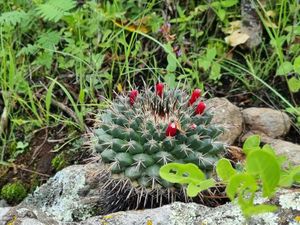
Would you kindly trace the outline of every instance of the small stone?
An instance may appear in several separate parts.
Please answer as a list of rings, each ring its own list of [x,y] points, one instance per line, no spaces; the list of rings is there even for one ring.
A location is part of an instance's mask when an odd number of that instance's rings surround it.
[[[101,188],[103,184],[99,176],[103,168],[100,164],[94,163],[96,164],[78,165],[70,166],[60,171],[53,177],[49,179],[47,183],[38,188],[34,193],[26,198],[21,204],[20,206],[37,208],[58,220],[65,221],[82,220],[90,217],[95,214],[95,207],[99,205],[103,198],[105,198],[106,194]],[[101,209],[97,208],[97,213],[99,213]]]
[[[300,145],[296,144],[290,142],[277,139],[270,138],[266,137],[262,137],[262,142],[269,144],[275,151],[277,155],[284,155],[287,157],[288,161],[295,165],[300,165]]]
[[[253,108],[248,108],[243,110],[242,112],[245,124],[247,125],[250,130],[254,133],[260,132],[265,134],[270,137],[274,138],[278,137],[283,136],[288,132],[291,126],[291,122],[287,114],[278,110],[276,110],[269,108],[261,108],[251,107]]]
[[[229,145],[233,144],[238,137],[239,137],[242,132],[243,128],[243,120],[242,115],[238,107],[234,105],[225,98],[213,98],[206,101],[207,110],[209,110],[209,112],[213,114],[212,124],[221,125],[219,126],[224,128],[224,133],[219,136],[218,140],[224,143]]]
[[[11,208],[9,207],[0,207],[0,225],[5,224],[4,222],[5,220],[5,216]]]

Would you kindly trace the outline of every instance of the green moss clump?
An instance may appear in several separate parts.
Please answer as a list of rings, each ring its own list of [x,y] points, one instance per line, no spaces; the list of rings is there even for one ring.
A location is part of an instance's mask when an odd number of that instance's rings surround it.
[[[27,195],[27,191],[23,184],[17,181],[18,182],[10,183],[9,183],[3,186],[1,190],[1,198],[2,198],[8,202],[11,203],[18,203],[22,201]]]
[[[51,162],[52,167],[56,170],[54,171],[58,171],[62,169],[67,166],[67,162],[65,158],[64,154],[59,154],[53,158]]]

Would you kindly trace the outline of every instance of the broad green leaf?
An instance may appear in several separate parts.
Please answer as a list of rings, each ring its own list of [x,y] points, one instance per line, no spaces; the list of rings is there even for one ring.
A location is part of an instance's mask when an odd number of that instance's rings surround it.
[[[212,48],[208,48],[207,50],[206,57],[208,61],[211,61],[216,57],[217,53],[216,48],[214,47]]]
[[[300,166],[297,166],[293,168],[291,172],[293,175],[293,179],[295,182],[296,183],[300,183]]]
[[[277,207],[273,205],[270,205],[262,204],[260,205],[255,205],[248,207],[244,209],[243,208],[243,213],[246,217],[250,217],[250,216],[262,213],[273,212],[277,210]]]
[[[216,167],[216,171],[218,175],[218,177],[222,179],[223,181],[227,182],[231,177],[237,173],[235,169],[232,166],[229,160],[224,158],[221,158],[217,163]]]
[[[254,193],[258,188],[255,178],[251,175],[246,173],[240,173],[242,174],[237,174],[232,176],[229,180],[229,183],[227,184],[226,191],[227,196],[232,200],[234,199],[237,194],[242,193],[246,190],[247,190],[252,193]]]
[[[206,71],[210,68],[211,64],[211,61],[206,58],[203,58],[203,57],[199,59],[198,58],[197,62],[200,68],[201,68],[205,71]]]
[[[190,163],[186,164],[173,163],[169,163],[161,167],[159,172],[161,177],[167,181],[174,183],[178,183],[182,184],[189,183],[194,183],[194,184],[198,183],[206,178],[204,173],[194,164]]]
[[[164,80],[167,85],[171,88],[175,88],[176,86],[176,78],[174,73],[168,73],[168,74],[164,76]]]
[[[291,186],[293,183],[293,178],[290,174],[290,173],[283,171],[285,172],[281,172],[280,177],[279,184],[277,184],[281,187],[291,187]]]
[[[243,145],[243,150],[245,154],[248,154],[252,151],[260,149],[260,136],[258,135],[251,135],[253,136],[249,136],[246,140]]]
[[[274,150],[269,144],[265,144],[262,148],[262,150],[267,152],[274,156],[276,159],[276,160],[280,166],[284,164],[287,160],[287,157],[283,155],[279,156],[277,156]]]
[[[294,65],[294,71],[299,74],[300,74],[300,56],[299,56],[295,59],[294,63],[293,67]]]
[[[280,168],[279,164],[274,156],[270,153],[266,151],[258,150],[254,150],[256,151],[252,151],[247,155],[246,162],[246,171],[251,174],[255,175],[259,175],[259,176],[262,181],[263,195],[264,197],[268,197],[272,195],[275,190],[275,189],[279,182],[280,176]]]
[[[26,142],[24,143],[20,141],[18,141],[17,144],[16,149],[22,149],[22,150],[28,147],[29,145],[30,144]]]
[[[169,53],[167,57],[167,60],[168,64],[166,70],[167,68],[168,72],[174,72],[176,70],[177,66],[177,62],[176,57],[174,53]]]
[[[284,63],[280,65],[276,72],[276,75],[286,75],[292,71],[293,70],[293,66],[291,62],[287,61],[286,62],[282,62]]]
[[[215,186],[215,181],[212,179],[206,179],[208,180],[204,180],[195,184],[190,182],[187,188],[187,194],[189,197],[193,197],[197,196],[199,192],[203,191]]]
[[[297,166],[293,168],[289,171],[286,171],[282,172],[280,178],[279,185],[283,187],[290,187],[295,183],[300,183],[300,166]]]
[[[221,73],[221,68],[219,63],[213,62],[212,65],[210,74],[209,78],[213,80],[217,80],[219,79],[221,74],[220,71]]]
[[[220,8],[217,10],[217,14],[221,21],[223,21],[224,20],[226,15],[226,11],[224,9]]]
[[[287,112],[292,114],[299,115],[300,117],[300,107],[292,107],[294,108],[290,107],[288,108],[286,108],[286,110]]]
[[[265,144],[262,148],[262,150],[266,151],[273,155],[275,158],[276,156],[274,149],[268,144]]]
[[[238,3],[238,0],[223,0],[225,1],[221,1],[221,2],[222,7],[226,7],[225,8],[234,6],[235,5]]]
[[[288,84],[290,91],[295,93],[299,91],[300,89],[300,80],[295,77],[293,77],[288,80]]]
[[[221,3],[218,1],[213,1],[212,3],[211,1],[211,5],[210,3],[211,7],[216,8],[220,8],[221,7]]]

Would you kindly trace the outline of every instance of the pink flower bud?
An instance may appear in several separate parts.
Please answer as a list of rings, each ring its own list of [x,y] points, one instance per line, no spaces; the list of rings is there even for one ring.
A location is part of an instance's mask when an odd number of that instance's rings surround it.
[[[189,101],[189,105],[192,105],[201,95],[201,90],[199,89],[195,89],[193,92]]]
[[[177,126],[175,122],[170,122],[166,130],[166,136],[169,136],[174,137],[176,135],[177,131]]]
[[[163,93],[164,85],[163,83],[160,83],[156,84],[156,88],[155,86],[156,90],[156,94],[161,97],[162,97]]]
[[[129,98],[130,104],[132,107],[134,103],[136,99],[136,98],[138,95],[138,90],[132,90],[129,95]]]
[[[190,128],[193,130],[197,128],[197,125],[193,123],[193,124],[190,125]]]
[[[206,104],[203,102],[199,102],[199,103],[196,108],[195,112],[196,114],[200,114],[201,115],[204,111],[206,107]]]

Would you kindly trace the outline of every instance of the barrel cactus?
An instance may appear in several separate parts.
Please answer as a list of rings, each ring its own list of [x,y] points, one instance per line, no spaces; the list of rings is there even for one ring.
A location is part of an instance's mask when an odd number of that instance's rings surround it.
[[[153,207],[176,200],[189,201],[185,194],[185,187],[170,183],[160,178],[159,173],[160,167],[170,162],[187,163],[194,163],[211,178],[215,164],[225,150],[224,145],[215,140],[222,132],[221,128],[210,124],[212,117],[202,98],[200,89],[194,90],[191,95],[180,89],[166,89],[163,83],[159,83],[152,90],[148,88],[142,91],[132,90],[127,94],[117,96],[108,109],[101,113],[99,124],[94,131],[94,140],[93,145],[94,151],[100,155],[105,167],[102,175],[106,180],[105,188],[109,190],[113,200],[108,205],[111,211],[129,208]]]

